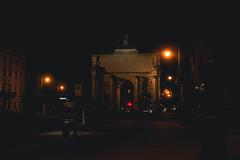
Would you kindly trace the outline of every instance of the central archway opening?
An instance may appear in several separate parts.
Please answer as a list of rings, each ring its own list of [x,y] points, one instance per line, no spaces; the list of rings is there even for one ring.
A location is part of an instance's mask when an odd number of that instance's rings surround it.
[[[132,111],[134,106],[134,101],[133,103],[134,95],[134,86],[131,81],[127,80],[123,80],[121,83],[120,90],[120,102],[121,110],[128,111]]]

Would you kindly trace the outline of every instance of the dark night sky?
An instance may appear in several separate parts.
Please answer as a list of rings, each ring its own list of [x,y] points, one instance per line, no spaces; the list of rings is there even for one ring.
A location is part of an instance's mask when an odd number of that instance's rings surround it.
[[[22,4],[1,5],[0,47],[13,49],[26,56],[30,63],[35,65],[32,70],[39,69],[43,67],[47,70],[51,68],[49,71],[58,72],[60,76],[73,75],[70,70],[76,66],[83,69],[79,69],[79,72],[83,73],[88,64],[86,59],[91,53],[106,52],[111,52],[118,44],[118,42],[125,33],[128,33],[130,39],[139,50],[144,51],[150,51],[167,41],[191,42],[198,41],[205,43],[214,48],[223,47],[219,50],[226,50],[230,48],[234,53],[237,43],[235,40],[237,36],[237,11],[233,8],[234,4],[228,4],[196,2],[191,4],[187,3],[174,2],[153,4],[153,3],[115,1],[113,2],[93,2],[74,4],[47,3],[47,4],[38,3],[32,4]]]

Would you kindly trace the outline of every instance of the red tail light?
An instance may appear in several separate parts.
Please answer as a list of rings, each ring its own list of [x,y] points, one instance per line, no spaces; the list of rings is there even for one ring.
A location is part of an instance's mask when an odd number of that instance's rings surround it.
[[[128,107],[132,107],[133,103],[132,102],[128,102],[127,105]]]

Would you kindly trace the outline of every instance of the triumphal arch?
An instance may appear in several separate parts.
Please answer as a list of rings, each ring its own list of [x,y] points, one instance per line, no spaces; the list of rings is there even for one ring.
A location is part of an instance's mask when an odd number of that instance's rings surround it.
[[[92,95],[93,109],[98,109],[110,111],[119,111],[124,104],[126,100],[130,98],[134,106],[140,102],[141,102],[145,92],[150,96],[153,104],[159,104],[160,94],[160,73],[159,64],[160,56],[156,53],[140,53],[137,49],[128,47],[125,43],[124,47],[119,48],[115,49],[113,53],[109,54],[96,54],[92,55]]]

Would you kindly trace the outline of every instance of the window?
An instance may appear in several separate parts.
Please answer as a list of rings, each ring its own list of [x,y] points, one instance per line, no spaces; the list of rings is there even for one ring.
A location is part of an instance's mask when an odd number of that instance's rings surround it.
[[[13,105],[13,109],[16,110],[16,101],[14,101]]]
[[[6,56],[3,56],[3,64],[7,63],[6,62]]]
[[[11,77],[12,72],[10,68],[9,71],[8,76]]]
[[[23,87],[19,86],[19,92],[22,93],[22,88]]]
[[[14,91],[17,92],[17,85],[15,85]]]
[[[15,79],[19,78],[18,77],[18,72],[16,70],[15,75]]]
[[[6,68],[3,68],[3,77],[7,76],[6,75]]]
[[[8,84],[8,91],[11,92],[11,84]]]
[[[10,112],[11,108],[11,101],[8,101],[8,109]]]
[[[6,91],[6,84],[4,82],[2,85],[3,91]]]

